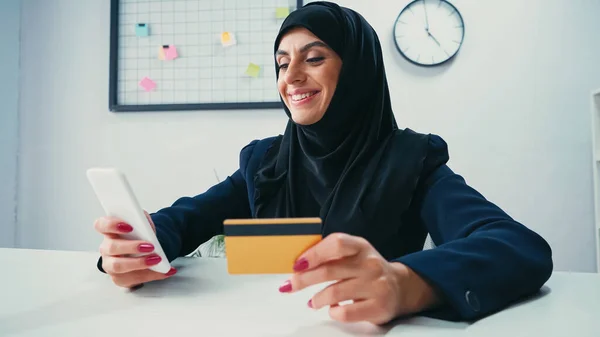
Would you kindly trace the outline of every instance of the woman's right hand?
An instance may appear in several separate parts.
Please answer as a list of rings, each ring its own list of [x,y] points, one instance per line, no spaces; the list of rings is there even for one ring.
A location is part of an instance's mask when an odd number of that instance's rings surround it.
[[[156,254],[151,254],[140,257],[130,257],[127,255],[144,253],[145,254],[154,252],[154,247],[151,243],[143,241],[123,239],[120,235],[130,233],[133,229],[130,225],[115,217],[101,217],[96,220],[93,227],[100,233],[104,235],[104,239],[100,246],[100,251],[102,258],[102,267],[106,273],[110,275],[114,283],[118,286],[128,288],[132,288],[148,282],[165,279],[175,274],[177,269],[172,268],[168,273],[163,274],[148,269],[161,261],[161,257]],[[147,212],[146,215],[154,231],[156,231],[154,224]]]

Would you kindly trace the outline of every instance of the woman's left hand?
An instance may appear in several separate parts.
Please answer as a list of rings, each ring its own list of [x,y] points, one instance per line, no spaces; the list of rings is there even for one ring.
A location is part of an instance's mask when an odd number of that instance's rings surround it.
[[[376,324],[384,324],[399,316],[417,312],[433,307],[439,301],[432,287],[408,267],[400,263],[387,261],[363,238],[340,233],[333,233],[306,251],[296,262],[293,276],[280,287],[280,292],[296,292],[310,286],[325,282],[337,281],[314,295],[307,305],[315,310],[329,306],[329,314],[335,320],[346,322],[367,321]],[[350,304],[339,305],[339,303],[352,300]]]

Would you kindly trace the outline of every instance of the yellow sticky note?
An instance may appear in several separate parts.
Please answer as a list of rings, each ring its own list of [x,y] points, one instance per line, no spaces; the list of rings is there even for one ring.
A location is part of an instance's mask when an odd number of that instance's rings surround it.
[[[164,47],[162,46],[159,47],[158,58],[160,60],[165,60],[166,57]]]
[[[231,36],[229,32],[223,32],[221,37],[222,43],[226,43],[230,41],[231,40]]]
[[[246,74],[252,77],[258,77],[260,72],[260,66],[253,63],[250,63],[246,71]]]
[[[285,18],[290,14],[289,7],[278,7],[275,12],[276,16],[276,18],[281,19]]]
[[[236,44],[236,40],[234,34],[230,32],[223,32],[221,35],[221,43],[223,46],[224,47],[228,47]]]

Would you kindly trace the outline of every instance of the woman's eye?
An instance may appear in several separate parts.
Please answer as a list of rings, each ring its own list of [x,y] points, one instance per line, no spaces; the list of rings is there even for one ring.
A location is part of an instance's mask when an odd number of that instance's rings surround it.
[[[311,58],[307,59],[307,62],[312,63],[316,63],[324,60],[324,57],[314,57],[316,58]]]
[[[306,62],[311,63],[317,63],[322,61],[326,58],[324,57],[313,57],[315,58],[310,58],[306,60]],[[279,70],[283,69],[287,69],[289,65],[288,63],[281,63],[283,64],[279,64],[278,67]]]

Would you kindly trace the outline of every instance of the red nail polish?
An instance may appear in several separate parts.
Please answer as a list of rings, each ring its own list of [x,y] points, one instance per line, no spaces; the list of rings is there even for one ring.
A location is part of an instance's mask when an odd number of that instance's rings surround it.
[[[160,256],[156,255],[152,255],[150,256],[149,256],[145,259],[145,263],[150,266],[151,265],[155,265],[159,263],[162,260]]]
[[[281,287],[280,285],[279,291],[283,293],[286,293],[291,291],[292,290],[292,286],[290,281],[288,279]]]
[[[177,273],[177,270],[176,269],[172,267],[169,271],[169,272],[166,273],[166,276],[171,276]]]
[[[133,231],[133,227],[128,224],[124,223],[119,223],[118,225],[117,223],[117,228],[120,232],[127,233],[131,232]]]
[[[309,308],[313,308],[312,304],[312,300],[311,298],[308,302],[308,306]]]
[[[294,270],[297,271],[302,271],[308,268],[308,261],[304,258],[302,258],[296,262],[293,267]]]
[[[154,251],[154,246],[151,244],[140,244],[138,247],[139,252],[150,252]]]

